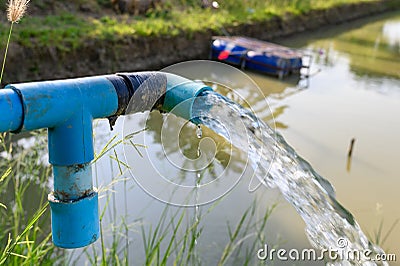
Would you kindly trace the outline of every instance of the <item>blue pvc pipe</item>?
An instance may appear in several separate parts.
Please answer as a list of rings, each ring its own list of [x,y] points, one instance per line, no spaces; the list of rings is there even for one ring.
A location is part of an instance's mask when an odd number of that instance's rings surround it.
[[[49,158],[50,163],[54,165],[65,165],[82,164],[90,162],[94,158],[93,137],[93,131],[92,124],[93,120],[92,116],[85,107],[79,107],[77,112],[63,123],[58,125],[57,127],[48,128],[48,136]]]
[[[0,132],[14,131],[18,129],[22,125],[23,115],[23,110],[21,101],[17,93],[10,89],[0,89]]]
[[[92,132],[92,120],[109,116],[115,113],[118,108],[118,96],[112,83],[104,76],[95,77],[28,83],[8,85],[6,88],[16,91],[21,97],[23,104],[24,121],[21,130],[28,131],[43,128],[49,128],[49,160],[52,165],[64,165],[81,164],[89,162],[94,159]]]
[[[125,113],[129,100],[135,105],[132,111],[139,112],[152,109],[160,104],[162,110],[171,112],[185,119],[198,122],[193,116],[192,109],[194,100],[202,91],[211,89],[203,84],[191,81],[176,75],[158,72],[140,72],[114,75],[18,84],[8,85],[6,89],[0,90],[0,132],[11,131],[27,131],[42,128],[48,128],[49,161],[53,165],[54,185],[54,191],[49,196],[52,220],[52,234],[54,245],[65,248],[75,248],[88,245],[96,240],[99,236],[98,195],[93,187],[92,178],[91,162],[94,157],[92,120],[98,118],[114,117]]]
[[[99,235],[98,196],[93,190],[91,166],[90,162],[94,159],[92,119],[107,117],[114,114],[118,108],[118,95],[111,81],[104,76],[86,78],[18,84],[10,85],[6,89],[12,100],[12,106],[3,104],[7,108],[16,113],[8,119],[13,122],[4,123],[7,127],[0,127],[5,131],[18,129],[25,131],[48,127],[49,162],[53,165],[54,185],[54,191],[49,198],[52,214],[52,223],[53,241],[56,246],[67,248],[75,248],[88,245],[96,240]],[[14,111],[16,99],[21,99],[23,104],[21,110]],[[23,117],[22,124],[17,118]]]
[[[56,127],[64,123],[73,116],[80,115],[86,111],[93,118],[99,118],[106,117],[113,114],[117,110],[118,104],[118,97],[112,83],[104,76],[91,77],[62,80],[36,82],[6,85],[6,88],[15,90],[21,97],[23,103],[24,119],[23,130],[27,131],[42,128],[51,128]]]
[[[195,99],[201,92],[213,89],[200,82],[195,82],[174,74],[167,74],[167,88],[165,96],[164,103],[162,108],[164,111],[171,112],[178,116],[197,124],[201,122],[197,118],[193,116],[193,104]]]
[[[98,192],[93,192],[93,193],[84,198],[83,198],[78,201],[72,201],[70,202],[57,200],[52,193],[48,198],[50,203],[52,224],[52,236],[53,242],[56,246],[64,248],[77,248],[86,246],[96,241],[100,235],[99,224],[98,201]]]
[[[60,200],[71,201],[71,200],[75,201],[81,198],[86,196],[91,193],[93,188],[92,176],[92,172],[91,163],[85,164],[78,164],[67,166],[53,166],[53,173],[56,178],[54,180],[54,194],[56,198]]]

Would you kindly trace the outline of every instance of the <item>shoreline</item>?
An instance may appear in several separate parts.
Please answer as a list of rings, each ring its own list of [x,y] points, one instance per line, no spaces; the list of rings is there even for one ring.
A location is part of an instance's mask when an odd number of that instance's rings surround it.
[[[188,60],[203,59],[208,59],[209,55],[211,37],[218,33],[209,30],[194,33],[189,36],[185,32],[176,36],[136,37],[126,38],[121,41],[107,41],[96,39],[90,39],[83,45],[68,52],[58,50],[55,46],[44,49],[38,49],[34,47],[24,47],[16,43],[10,42],[10,51],[5,73],[4,84],[49,79],[59,79],[73,77],[106,74],[128,71],[156,70],[172,64]],[[309,32],[329,26],[334,26],[359,19],[400,9],[400,5],[392,4],[396,1],[386,1],[382,2],[371,2],[342,5],[328,9],[314,10],[302,15],[287,14],[282,17],[277,17],[264,21],[224,27],[232,35],[243,35],[263,40],[272,41],[305,32]],[[23,58],[23,67],[19,64]]]

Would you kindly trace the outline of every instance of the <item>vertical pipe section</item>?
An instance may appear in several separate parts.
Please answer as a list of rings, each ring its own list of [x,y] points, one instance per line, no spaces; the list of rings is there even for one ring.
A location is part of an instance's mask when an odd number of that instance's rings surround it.
[[[89,195],[93,192],[93,183],[92,178],[87,178],[92,176],[92,170],[90,162],[85,164],[78,164],[66,166],[53,166],[53,172],[55,177],[58,177],[54,179],[54,197],[62,201],[73,201],[78,200],[85,197]]]
[[[91,162],[94,158],[92,120],[98,118],[112,117],[111,121],[115,122],[116,117],[121,114],[139,112],[150,110],[156,107],[164,111],[169,111],[183,118],[196,122],[192,115],[192,108],[194,100],[202,91],[212,89],[202,84],[172,74],[157,72],[140,72],[138,73],[123,73],[115,75],[19,84],[9,85],[0,92],[0,132],[11,131],[27,131],[42,128],[48,128],[49,140],[49,161],[53,165],[54,183],[54,190],[48,197],[50,203],[52,219],[52,234],[54,245],[65,248],[76,248],[88,245],[96,240],[99,236],[98,195],[92,184]]]
[[[48,128],[48,134],[49,160],[53,167],[54,183],[54,190],[48,197],[51,209],[53,242],[56,246],[64,248],[77,248],[89,245],[99,237],[98,194],[92,183],[92,177],[91,162],[94,158],[92,121],[97,118],[104,118],[117,113],[119,102],[117,93],[111,81],[104,76],[84,78],[8,85],[8,91],[15,91],[22,101],[23,125],[16,123],[4,123],[12,130],[19,129],[23,131],[33,130],[41,128]],[[11,104],[4,103],[4,109],[12,107],[17,100],[14,95],[11,95]],[[12,116],[22,116],[17,113]]]
[[[64,248],[77,248],[86,246],[96,241],[99,236],[99,223],[98,200],[98,193],[93,193],[82,199],[74,201],[62,201],[58,199],[51,193],[48,198],[51,206],[52,232],[52,236],[53,242],[56,246]]]

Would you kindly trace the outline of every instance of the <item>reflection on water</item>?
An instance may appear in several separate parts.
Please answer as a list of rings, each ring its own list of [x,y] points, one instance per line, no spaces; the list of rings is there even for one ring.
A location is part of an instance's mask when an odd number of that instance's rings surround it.
[[[313,41],[306,41],[306,46],[314,51],[317,58],[317,63],[321,63],[325,66],[332,67],[337,63],[337,60],[344,57],[349,60],[349,67],[352,72],[361,77],[369,76],[370,77],[400,78],[400,41],[399,18],[394,18],[391,21],[381,20],[365,24],[361,21],[353,30],[341,32],[336,35],[334,39],[329,38],[319,38],[315,35]],[[296,41],[291,39],[290,43],[296,46]]]
[[[391,21],[384,23],[382,33],[384,37],[388,42],[389,45],[394,48],[400,48],[400,31],[399,22],[393,21],[394,22]],[[400,53],[400,49],[398,52]]]
[[[243,169],[246,159],[244,155],[221,137],[206,127],[202,127],[201,132],[201,139],[197,135],[197,128],[194,124],[178,119],[169,119],[157,112],[152,112],[146,122],[147,133],[155,137],[153,141],[160,145],[160,150],[155,154],[159,161],[166,160],[165,155],[176,157],[180,161],[178,169],[203,169],[209,173],[201,181],[202,184],[209,182],[218,176],[217,172],[225,169],[231,163],[229,166],[234,172],[239,172]],[[178,176],[179,182],[174,180],[180,184],[184,184],[185,180],[189,179],[192,183],[193,179],[187,177],[187,171],[180,171]],[[177,132],[176,128],[181,128],[180,132]],[[214,148],[214,143],[218,144]],[[211,177],[211,180],[206,179]],[[211,139],[213,141],[206,141]],[[216,160],[211,160],[213,158]]]

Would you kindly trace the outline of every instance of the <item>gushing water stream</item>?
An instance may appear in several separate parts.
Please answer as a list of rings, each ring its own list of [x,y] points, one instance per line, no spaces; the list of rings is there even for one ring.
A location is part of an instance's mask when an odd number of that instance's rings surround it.
[[[256,117],[253,113],[225,97],[213,92],[204,92],[195,102],[193,108],[193,115],[199,119],[203,124],[222,136],[239,149],[248,152],[249,161],[255,172],[254,174],[262,184],[272,188],[277,187],[284,197],[299,213],[306,224],[306,233],[311,244],[318,249],[327,249],[339,248],[343,251],[350,250],[356,250],[360,251],[371,250],[372,254],[384,254],[381,248],[369,242],[352,215],[336,200],[333,187],[328,181],[315,172],[311,165],[298,155],[287,143],[282,136]],[[346,255],[338,260],[327,263],[331,265],[376,265],[376,263],[362,258],[358,260],[346,260]],[[386,262],[381,265],[388,265]]]

